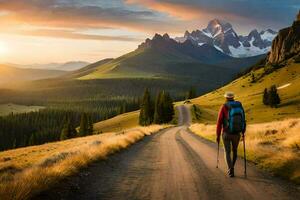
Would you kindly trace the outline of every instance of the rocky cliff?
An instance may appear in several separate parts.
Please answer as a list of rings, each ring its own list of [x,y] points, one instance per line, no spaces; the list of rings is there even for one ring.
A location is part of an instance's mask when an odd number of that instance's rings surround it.
[[[300,20],[298,20],[294,22],[292,26],[281,30],[279,32],[275,39],[273,40],[272,47],[271,51],[268,57],[268,62],[272,64],[280,63],[281,62],[298,54],[300,54]]]

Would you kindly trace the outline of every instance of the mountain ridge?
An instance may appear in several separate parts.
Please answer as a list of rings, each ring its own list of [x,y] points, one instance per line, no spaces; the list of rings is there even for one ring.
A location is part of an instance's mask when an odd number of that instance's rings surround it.
[[[259,32],[255,29],[251,31],[248,35],[244,36],[242,35],[238,35],[231,24],[225,21],[216,19],[210,21],[205,29],[199,30],[195,30],[191,32],[186,31],[183,37],[176,37],[175,40],[180,43],[182,43],[188,40],[192,41],[196,45],[202,46],[203,44],[207,44],[214,47],[220,51],[230,56],[235,57],[249,57],[267,53],[270,49],[273,39],[278,33],[270,29],[264,30]]]
[[[206,44],[200,46],[193,44],[190,40],[180,43],[173,39],[166,33],[162,35],[156,34],[151,38],[153,39],[148,38],[138,46],[138,48],[134,51],[112,60],[101,65],[97,69],[96,65],[91,73],[81,77],[76,77],[83,80],[88,79],[126,77],[134,77],[135,75],[138,77],[169,77],[173,75],[178,76],[179,72],[194,77],[195,73],[201,76],[197,70],[200,71],[204,68],[210,69],[211,71],[215,71],[215,69],[221,69],[229,71],[229,74],[233,75],[255,63],[255,62],[262,57],[251,57],[248,59],[242,58],[240,59],[231,57],[219,51],[215,48]],[[240,66],[234,62],[245,64]],[[228,71],[223,73],[228,74]],[[228,81],[226,77],[224,79]]]

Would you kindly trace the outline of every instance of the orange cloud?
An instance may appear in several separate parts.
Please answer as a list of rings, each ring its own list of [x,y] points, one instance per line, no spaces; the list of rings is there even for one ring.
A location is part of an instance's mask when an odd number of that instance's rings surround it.
[[[144,6],[152,10],[168,14],[174,17],[176,17],[183,21],[183,23],[190,23],[191,26],[196,25],[202,24],[202,25],[206,24],[210,20],[217,18],[223,19],[230,21],[246,21],[253,23],[253,20],[243,16],[235,14],[235,13],[216,8],[200,6],[199,4],[195,3],[190,3],[171,1],[144,0],[126,0],[125,2],[128,4],[135,4]]]
[[[186,4],[181,4],[173,2],[172,3],[168,2],[163,2],[161,1],[159,2],[155,0],[126,0],[126,3],[131,4],[141,4],[151,9],[161,12],[167,13],[172,16],[185,20],[197,19],[198,18],[205,17],[206,13],[206,12],[202,10],[202,11],[197,7]]]
[[[26,3],[18,0],[2,1],[0,0],[0,12],[4,11],[8,13],[0,17],[0,26],[4,27],[9,26],[14,26],[26,24],[37,26],[57,27],[76,28],[98,28],[107,27],[121,29],[129,29],[142,32],[171,31],[178,29],[179,25],[175,21],[163,19],[156,17],[154,13],[150,11],[143,11],[127,10],[124,8],[104,8],[97,6],[87,6],[61,5],[57,6],[54,1],[49,0],[41,1],[28,0]]]
[[[95,40],[110,41],[110,40],[114,41],[118,41],[137,42],[141,42],[142,40],[143,39],[134,38],[127,36],[113,36],[101,35],[89,34],[79,33],[69,30],[62,30],[44,29],[40,29],[36,30],[24,30],[16,31],[14,32],[20,35],[38,36],[49,37],[59,38],[57,37],[69,39],[89,40]]]

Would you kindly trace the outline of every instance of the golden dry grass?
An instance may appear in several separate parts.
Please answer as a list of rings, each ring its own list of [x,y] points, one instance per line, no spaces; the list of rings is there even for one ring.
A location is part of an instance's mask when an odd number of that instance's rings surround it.
[[[1,200],[19,200],[28,199],[40,192],[50,187],[65,177],[76,173],[81,168],[85,167],[90,163],[99,160],[104,159],[111,154],[127,147],[143,138],[144,137],[167,127],[165,126],[154,125],[147,127],[138,127],[120,132],[114,132],[91,136],[82,138],[78,138],[65,141],[30,147],[7,151],[0,153],[0,194]]]
[[[246,140],[247,158],[256,163],[261,167],[275,174],[289,179],[297,183],[300,183],[300,134],[299,132],[300,128],[300,118],[296,119],[289,119],[281,121],[272,122],[256,124],[252,124],[247,127]],[[216,129],[215,125],[201,124],[194,124],[189,127],[191,131],[211,141],[215,141],[216,135],[215,136]],[[242,145],[239,146],[239,153],[242,157]]]
[[[134,112],[130,112],[119,115],[110,119],[99,122],[94,124],[94,132],[97,133],[107,132],[114,131],[119,131],[130,128],[138,126],[139,112],[140,111],[132,111]]]

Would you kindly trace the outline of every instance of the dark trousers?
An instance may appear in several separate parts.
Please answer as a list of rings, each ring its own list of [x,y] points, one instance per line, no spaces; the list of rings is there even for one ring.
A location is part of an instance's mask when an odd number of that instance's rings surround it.
[[[237,151],[240,139],[240,134],[231,134],[223,132],[222,138],[225,150],[225,159],[228,169],[228,170],[233,169],[237,159]],[[233,155],[231,156],[231,151]]]

